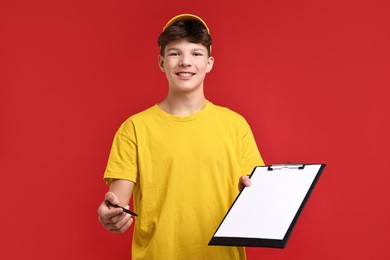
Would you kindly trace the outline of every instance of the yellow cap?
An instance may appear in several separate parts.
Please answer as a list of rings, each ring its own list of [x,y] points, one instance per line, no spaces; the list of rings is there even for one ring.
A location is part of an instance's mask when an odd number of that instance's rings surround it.
[[[206,28],[209,34],[210,34],[210,31],[206,23],[199,17],[195,15],[191,14],[181,14],[174,17],[164,26],[163,31],[167,30],[165,29],[167,28],[179,20],[184,19],[190,19],[200,21]]]

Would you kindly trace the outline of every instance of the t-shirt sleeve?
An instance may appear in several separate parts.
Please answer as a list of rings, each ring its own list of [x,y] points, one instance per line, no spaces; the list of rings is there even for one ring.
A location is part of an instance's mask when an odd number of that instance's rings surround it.
[[[113,141],[107,165],[104,175],[105,181],[109,184],[112,179],[121,179],[128,180],[133,182],[137,182],[138,169],[137,156],[137,142],[135,128],[133,123],[130,119],[123,123],[120,127],[116,133]]]
[[[259,151],[253,134],[249,125],[245,119],[242,120],[241,127],[242,138],[241,147],[241,163],[242,173],[247,175],[251,174],[255,166],[263,166],[264,162],[261,156]]]

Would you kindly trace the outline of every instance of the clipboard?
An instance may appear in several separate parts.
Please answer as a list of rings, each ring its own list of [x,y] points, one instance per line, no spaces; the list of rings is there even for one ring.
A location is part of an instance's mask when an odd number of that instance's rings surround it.
[[[209,246],[221,245],[228,246],[264,247],[277,248],[285,248],[294,227],[309,197],[326,165],[327,164],[275,164],[277,165],[255,167],[250,177],[251,181],[251,186],[243,189],[238,196],[220,224],[210,241]]]

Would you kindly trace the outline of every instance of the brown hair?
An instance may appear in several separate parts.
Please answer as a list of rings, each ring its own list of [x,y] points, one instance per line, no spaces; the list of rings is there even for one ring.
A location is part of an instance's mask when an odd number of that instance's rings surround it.
[[[203,23],[197,20],[193,19],[182,19],[173,24],[164,30],[160,35],[158,39],[158,44],[160,47],[160,55],[164,56],[165,47],[170,43],[176,40],[185,39],[192,43],[199,43],[205,46],[208,52],[209,57],[211,52],[212,39]]]

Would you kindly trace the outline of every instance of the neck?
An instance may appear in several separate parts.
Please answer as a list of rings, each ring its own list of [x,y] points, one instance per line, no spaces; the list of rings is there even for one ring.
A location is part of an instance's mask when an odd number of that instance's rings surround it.
[[[162,102],[158,104],[161,109],[170,114],[177,116],[189,116],[201,111],[206,105],[207,101],[204,95],[199,96],[195,97],[190,95],[183,95],[177,96],[169,94]]]

